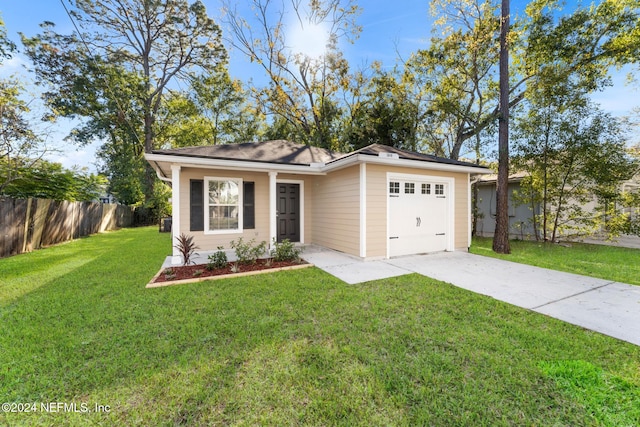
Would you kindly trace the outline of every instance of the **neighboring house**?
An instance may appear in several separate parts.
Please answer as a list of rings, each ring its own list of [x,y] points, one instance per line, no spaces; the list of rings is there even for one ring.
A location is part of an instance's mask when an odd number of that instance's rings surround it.
[[[509,206],[509,234],[511,239],[535,239],[535,233],[533,225],[533,215],[539,215],[542,211],[540,204],[519,204],[515,202],[514,193],[520,191],[520,183],[527,173],[521,172],[510,176],[508,188]],[[495,230],[496,192],[496,182],[498,177],[494,174],[482,176],[477,182],[478,192],[478,199],[477,203],[478,215],[476,226],[476,235],[484,237],[493,237]],[[620,184],[620,190],[628,192],[635,191],[640,191],[640,174]],[[594,196],[593,200],[584,206],[587,212],[595,214],[600,205]],[[624,208],[623,212],[629,213],[632,217],[638,214],[637,210],[632,208]]]
[[[367,259],[386,258],[394,256],[437,251],[467,250],[470,244],[471,226],[470,175],[488,173],[488,169],[471,164],[402,150],[387,146],[374,144],[350,153],[340,153],[281,140],[265,142],[193,147],[152,151],[145,156],[160,178],[172,185],[173,239],[182,233],[193,236],[201,251],[215,250],[219,246],[228,248],[232,240],[240,238],[271,242],[287,239],[294,242],[316,244]],[[174,248],[173,263],[181,263],[179,253]]]
[[[114,204],[117,203],[117,199],[112,195],[110,194],[107,194],[100,196],[99,199],[98,199],[100,203],[110,204]]]
[[[481,177],[477,182],[477,208],[478,216],[476,220],[476,235],[483,237],[493,237],[495,232],[496,220],[496,191],[497,175],[492,174]],[[514,200],[514,191],[519,191],[521,182],[525,175],[525,173],[513,175],[509,178],[508,193],[509,235],[511,239],[535,239],[535,234],[532,222],[532,209],[531,204],[516,204]],[[535,205],[536,215],[540,213],[540,207]]]

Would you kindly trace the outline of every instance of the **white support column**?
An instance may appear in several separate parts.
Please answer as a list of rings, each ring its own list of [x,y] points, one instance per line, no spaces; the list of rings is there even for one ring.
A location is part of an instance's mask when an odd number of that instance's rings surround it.
[[[173,250],[171,263],[174,265],[178,265],[182,263],[182,259],[179,252],[176,248],[178,238],[181,232],[180,227],[180,179],[181,167],[178,165],[171,165],[172,175],[172,244]]]
[[[367,255],[366,247],[367,243],[366,235],[367,227],[367,218],[366,201],[367,203],[366,194],[367,190],[366,175],[366,164],[361,162],[359,171],[360,173],[360,189],[359,187],[360,195],[360,207],[359,211],[360,221],[360,251],[360,257],[365,258]]]
[[[277,235],[277,189],[276,182],[277,172],[268,172],[269,176],[269,216],[270,220],[269,235],[269,246],[270,248]]]
[[[473,213],[474,215],[473,209],[474,209],[472,197],[472,189],[473,181],[470,174],[468,172],[467,176],[468,186],[467,185],[468,191],[468,218],[469,216],[468,225],[468,238],[467,251],[468,251],[472,243]]]

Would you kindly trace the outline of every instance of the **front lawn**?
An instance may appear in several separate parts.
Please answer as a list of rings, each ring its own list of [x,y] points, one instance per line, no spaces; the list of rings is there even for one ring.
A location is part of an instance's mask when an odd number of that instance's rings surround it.
[[[37,403],[35,413],[0,413],[0,425],[365,425],[457,425],[461,426],[562,425],[640,425],[640,348],[632,345],[415,274],[350,286],[315,268],[153,289],[144,289],[170,248],[169,236],[151,228],[123,230],[0,261],[0,402],[14,404]],[[57,412],[44,412],[42,405]]]
[[[492,239],[475,237],[470,249],[471,253],[562,271],[590,276],[628,284],[640,285],[640,250],[627,248],[591,244],[573,243],[561,245],[557,244],[531,241],[514,240],[510,242],[512,253],[508,255],[496,254],[492,249]]]

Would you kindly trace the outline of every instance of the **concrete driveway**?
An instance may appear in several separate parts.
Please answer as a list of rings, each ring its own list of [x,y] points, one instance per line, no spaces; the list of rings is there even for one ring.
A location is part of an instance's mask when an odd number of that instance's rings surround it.
[[[304,249],[303,258],[329,273],[348,283],[352,284],[398,276],[415,272],[484,295],[543,314],[635,344],[640,346],[640,287],[594,278],[535,267],[462,252],[446,252],[402,257],[386,260],[366,261],[328,249],[312,246]]]

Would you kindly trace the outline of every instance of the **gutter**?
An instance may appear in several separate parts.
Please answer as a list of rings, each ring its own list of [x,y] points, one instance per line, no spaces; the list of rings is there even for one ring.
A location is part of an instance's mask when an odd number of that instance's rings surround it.
[[[143,157],[152,164],[161,180],[169,182],[172,180],[161,174],[158,162],[163,162],[190,167],[218,168],[231,170],[254,171],[261,171],[265,172],[276,171],[282,173],[296,173],[310,175],[325,175],[329,172],[364,163],[432,170],[449,172],[468,173],[476,175],[491,173],[490,169],[482,167],[458,165],[405,159],[388,158],[362,154],[348,156],[335,160],[328,164],[320,163],[313,163],[309,165],[292,165],[263,162],[251,162],[240,160],[234,160],[203,158],[147,153]]]
[[[154,161],[152,165],[153,168],[156,172],[157,177],[162,181],[171,184],[173,180],[163,175],[161,169],[157,163],[157,162]]]
[[[315,163],[311,165],[295,165],[279,164],[263,162],[251,162],[239,160],[233,160],[202,158],[181,156],[147,153],[144,156],[147,161],[158,166],[158,162],[164,162],[172,164],[178,164],[189,167],[219,168],[232,170],[255,171],[265,171],[263,172],[275,171],[283,173],[299,173],[313,175],[325,175],[326,173],[323,169],[325,165],[320,163]]]
[[[418,165],[428,165],[428,167],[418,169],[427,169],[441,171],[477,174],[491,173],[490,169],[482,167],[445,164],[446,163],[428,162],[418,160],[402,159],[397,159],[381,157],[363,154],[356,155],[336,160],[325,166],[324,170],[327,172],[339,169],[360,163],[365,163],[414,168]]]

